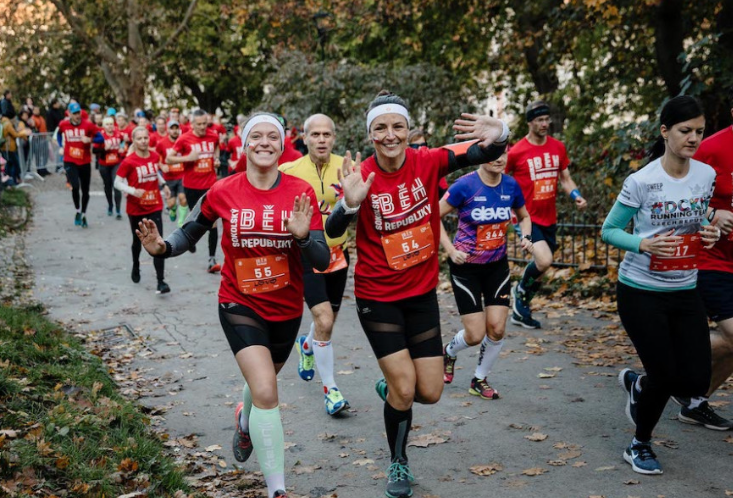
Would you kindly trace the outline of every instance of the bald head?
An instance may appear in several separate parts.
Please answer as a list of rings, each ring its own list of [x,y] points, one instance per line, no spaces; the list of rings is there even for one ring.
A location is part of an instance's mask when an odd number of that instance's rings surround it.
[[[314,164],[321,166],[329,162],[331,153],[335,142],[335,126],[333,120],[329,117],[323,114],[316,114],[307,118],[304,124],[306,143],[310,157]]]

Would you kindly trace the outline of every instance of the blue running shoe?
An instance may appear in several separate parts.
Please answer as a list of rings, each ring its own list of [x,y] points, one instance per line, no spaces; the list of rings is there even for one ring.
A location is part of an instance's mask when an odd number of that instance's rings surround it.
[[[385,495],[390,498],[407,498],[412,496],[413,492],[411,488],[411,482],[415,480],[406,461],[396,460],[390,466],[387,472],[388,476],[387,489],[386,487]]]
[[[382,400],[386,402],[386,400],[388,393],[388,386],[385,379],[383,378],[382,378],[377,381],[375,385],[375,389],[377,393]]]
[[[328,389],[324,386],[325,398],[325,409],[328,415],[333,416],[350,407],[348,401],[344,398],[339,389],[335,387]]]
[[[636,425],[638,397],[640,393],[636,388],[637,379],[642,376],[627,368],[622,370],[619,374],[618,379],[620,385],[627,395],[627,399],[625,411],[628,418],[635,427]]]
[[[74,225],[77,226],[81,226],[82,224],[82,216],[80,212],[77,212],[75,215]]]
[[[534,329],[541,328],[541,323],[538,321],[532,318],[531,310],[527,301],[525,293],[519,290],[519,284],[517,283],[512,289],[512,308],[511,323],[530,329]]]
[[[649,442],[645,443],[636,442],[636,444],[632,443],[624,452],[623,457],[625,461],[631,465],[633,470],[638,473],[648,475],[656,475],[664,473],[661,466]]]
[[[315,371],[314,372],[315,361],[313,352],[308,346],[306,341],[307,337],[303,335],[297,338],[296,345],[297,351],[299,355],[298,369],[298,373],[301,378],[306,381],[309,381],[313,379]]]

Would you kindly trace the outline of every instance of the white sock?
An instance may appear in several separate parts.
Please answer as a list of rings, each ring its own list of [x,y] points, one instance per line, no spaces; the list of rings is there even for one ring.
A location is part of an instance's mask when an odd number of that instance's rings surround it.
[[[324,386],[329,389],[336,387],[334,376],[334,355],[331,341],[323,341],[313,340],[313,351],[315,358],[316,367],[319,375]]]
[[[504,338],[496,342],[485,336],[480,346],[479,358],[475,372],[475,377],[480,380],[485,379],[498,358],[504,343]]]
[[[308,347],[304,348],[307,351],[313,351],[312,347],[313,345],[314,334],[315,328],[315,324],[316,323],[312,322],[311,323],[308,335],[306,337],[305,343]]]
[[[469,347],[465,340],[465,330],[461,329],[454,337],[449,343],[446,347],[446,352],[449,356],[454,357],[458,354],[457,353]]]
[[[690,409],[694,409],[699,407],[703,402],[707,401],[707,397],[693,397],[691,398],[690,399],[690,403],[688,407],[686,408]]]

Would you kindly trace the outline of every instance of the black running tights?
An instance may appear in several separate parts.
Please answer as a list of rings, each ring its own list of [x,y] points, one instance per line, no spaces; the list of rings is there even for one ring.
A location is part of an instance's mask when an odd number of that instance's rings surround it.
[[[160,210],[149,214],[137,216],[128,215],[132,232],[132,257],[134,266],[139,267],[139,257],[142,249],[142,245],[135,232],[138,227],[139,222],[146,218],[152,221],[156,224],[159,234],[163,236],[162,210]],[[160,257],[153,257],[157,280],[160,281],[164,279],[164,259]]]
[[[85,214],[89,202],[90,196],[91,164],[79,165],[65,161],[64,165],[66,172],[68,181],[72,188],[72,198],[76,209],[79,210],[80,206],[80,188],[81,190],[81,212]]]
[[[635,347],[648,377],[642,384],[642,390],[638,398],[636,438],[641,441],[649,441],[670,396],[690,397],[704,396],[709,387],[711,372],[711,350],[708,325],[702,302],[694,289],[665,292],[642,290],[618,282],[617,290],[618,312],[624,327]]]

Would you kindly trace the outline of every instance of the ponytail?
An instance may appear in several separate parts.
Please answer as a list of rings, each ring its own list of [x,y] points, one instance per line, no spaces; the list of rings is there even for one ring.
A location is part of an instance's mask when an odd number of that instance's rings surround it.
[[[653,161],[664,155],[665,149],[665,140],[660,134],[648,151],[647,156],[649,158],[649,162]]]

